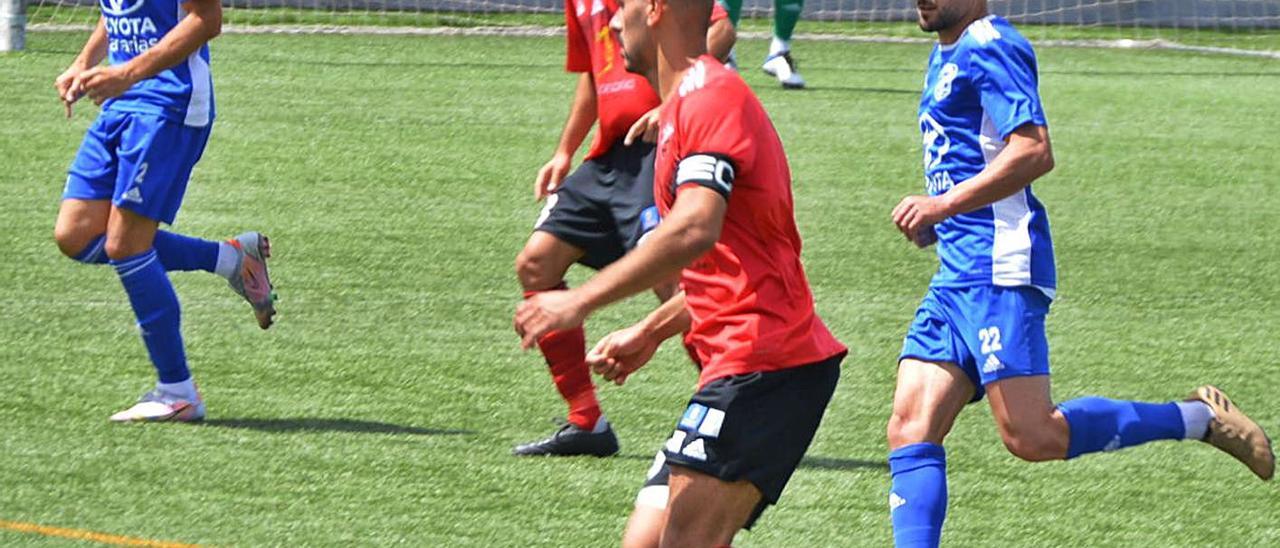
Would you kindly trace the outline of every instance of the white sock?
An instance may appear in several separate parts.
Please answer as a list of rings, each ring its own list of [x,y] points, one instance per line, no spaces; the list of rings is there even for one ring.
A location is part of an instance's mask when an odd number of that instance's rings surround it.
[[[224,278],[229,280],[236,272],[239,250],[227,242],[220,242],[218,255],[214,273]]]
[[[1209,406],[1199,401],[1187,401],[1185,402],[1175,402],[1180,411],[1185,430],[1185,439],[1201,440],[1205,437],[1209,423],[1215,416]]]
[[[195,386],[193,378],[188,378],[187,380],[175,383],[163,383],[157,382],[157,388],[166,393],[188,399],[194,401],[199,397]]]
[[[609,424],[604,415],[602,414],[598,419],[596,423],[591,432],[594,433],[601,433],[609,429]]]
[[[769,56],[779,55],[780,54],[790,52],[790,40],[785,40],[775,37],[772,40],[769,51]]]

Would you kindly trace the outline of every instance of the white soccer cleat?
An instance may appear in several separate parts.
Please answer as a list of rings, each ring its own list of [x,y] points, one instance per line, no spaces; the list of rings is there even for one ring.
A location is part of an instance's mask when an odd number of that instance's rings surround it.
[[[806,85],[805,81],[798,72],[796,64],[791,57],[789,52],[783,52],[770,55],[762,66],[762,70],[767,74],[776,78],[785,89],[803,89]]]
[[[190,398],[173,395],[156,388],[146,393],[132,407],[114,414],[109,419],[113,422],[160,422],[164,421],[191,422],[203,420],[205,416],[205,407],[202,399],[198,394],[192,402]]]

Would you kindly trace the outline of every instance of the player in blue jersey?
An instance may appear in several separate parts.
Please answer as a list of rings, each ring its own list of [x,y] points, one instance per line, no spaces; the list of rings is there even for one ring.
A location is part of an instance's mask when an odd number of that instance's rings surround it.
[[[1161,439],[1197,439],[1207,441],[1245,463],[1259,478],[1271,479],[1275,461],[1267,435],[1216,388],[1205,385],[1182,402],[1146,403],[1089,397],[1054,405],[1050,397],[1048,350],[1043,325],[1056,289],[1053,250],[1045,208],[1031,192],[1030,183],[1054,167],[1046,117],[1038,94],[1036,57],[1030,45],[1006,20],[988,14],[985,0],[917,0],[921,29],[938,34],[939,42],[931,55],[919,112],[927,195],[905,197],[892,212],[893,221],[908,239],[922,247],[936,243],[940,264],[907,335],[900,359],[893,411],[888,427],[892,481],[890,507],[897,546],[937,546],[947,503],[943,441],[963,406],[986,395],[1005,445],[1015,456],[1030,461],[1069,459],[1093,452],[1114,450]]]
[[[204,150],[215,114],[207,42],[220,33],[222,14],[220,0],[101,0],[101,19],[73,64],[54,81],[69,118],[73,104],[85,95],[103,108],[88,131],[71,166],[55,228],[55,238],[62,253],[86,264],[110,264],[116,270],[134,311],[147,351],[159,377],[156,388],[145,393],[135,405],[110,417],[114,421],[156,420],[192,421],[204,418],[205,408],[188,369],[180,327],[180,306],[166,272],[202,270],[219,274],[252,306],[261,328],[268,328],[275,312],[266,263],[270,244],[260,233],[248,232],[225,242],[208,241],[157,229],[160,223],[173,224],[191,172]]]

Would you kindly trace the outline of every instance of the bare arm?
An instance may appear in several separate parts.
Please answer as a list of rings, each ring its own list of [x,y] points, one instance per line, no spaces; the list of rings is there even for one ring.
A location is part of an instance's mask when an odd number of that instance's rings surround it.
[[[686,307],[685,293],[681,291],[663,303],[640,322],[635,325],[649,337],[662,341],[689,330],[691,318]]]
[[[1010,134],[1005,148],[983,171],[962,185],[957,185],[943,195],[946,216],[962,214],[984,207],[1016,193],[1053,169],[1054,162],[1047,128],[1028,124],[1021,127]]]
[[[106,58],[108,42],[104,19],[100,17],[98,22],[79,55],[76,57],[71,66],[86,70],[98,65]]]
[[[220,0],[189,0],[181,5],[188,14],[155,45],[129,61],[117,66],[95,67],[80,73],[73,83],[71,91],[88,93],[98,105],[105,100],[122,94],[137,82],[151,77],[181,62],[221,33],[222,9]]]
[[[708,30],[707,41],[707,49],[710,54],[722,62],[726,61],[736,42],[736,31],[731,21],[726,18],[718,21],[711,25]]]
[[[525,348],[531,348],[538,338],[551,330],[579,325],[594,310],[667,281],[687,265],[710,250],[719,238],[727,207],[727,200],[715,191],[704,187],[692,185],[680,190],[679,198],[663,222],[651,233],[646,242],[594,276],[583,285],[568,291],[541,293],[521,303],[515,316],[515,326]]]
[[[666,301],[639,323],[625,329],[614,332],[601,339],[586,356],[587,362],[596,373],[617,384],[622,385],[630,374],[647,364],[663,341],[688,329],[690,324],[690,317],[685,304],[685,294],[681,292]]]
[[[98,22],[81,51],[66,70],[55,79],[55,89],[64,104],[67,118],[71,117],[71,105],[79,98],[71,92],[72,85],[77,75],[100,64],[107,54],[108,40],[104,20],[101,16]]]
[[[535,182],[535,199],[540,199],[555,191],[569,172],[573,156],[587,136],[596,120],[597,99],[593,77],[590,72],[583,72],[580,76],[562,133],[553,157],[540,169]]]
[[[181,62],[221,33],[222,23],[222,8],[219,0],[189,0],[181,5],[188,14],[154,46],[123,65],[125,72],[131,75],[135,82],[151,77]]]
[[[919,244],[920,232],[949,217],[979,209],[1019,192],[1037,179],[1053,169],[1054,161],[1047,128],[1026,123],[1009,135],[1005,148],[977,175],[938,196],[909,196],[903,199],[893,211],[893,220],[906,237]]]
[[[571,157],[582,144],[596,120],[597,114],[597,99],[593,76],[588,72],[583,72],[580,76],[571,105],[570,111],[566,121],[555,154]]]
[[[588,312],[648,289],[675,276],[686,266],[709,251],[719,238],[727,206],[725,198],[708,188],[696,186],[680,190],[679,198],[668,215],[650,235],[645,243],[599,273],[583,285],[574,290]]]

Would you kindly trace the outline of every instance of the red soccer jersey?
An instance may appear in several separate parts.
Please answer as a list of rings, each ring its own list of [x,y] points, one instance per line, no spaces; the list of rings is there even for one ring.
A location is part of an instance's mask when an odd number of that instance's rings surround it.
[[[599,125],[586,159],[601,155],[620,139],[641,116],[659,105],[660,99],[644,77],[626,71],[620,43],[615,31],[608,24],[618,8],[616,0],[565,0],[567,36],[567,51],[566,70],[577,73],[592,72],[597,100],[597,117]],[[712,23],[729,17],[727,12],[716,2],[710,19]]]
[[[739,76],[710,56],[702,56],[688,72],[663,109],[654,180],[655,199],[663,217],[669,213],[681,190],[699,184],[725,195],[728,205],[719,239],[712,250],[681,271],[681,283],[693,324],[685,340],[693,345],[704,366],[699,379],[700,386],[721,377],[754,372],[780,370],[818,362],[847,351],[816,314],[812,295],[800,260],[801,244],[794,217],[791,178],[783,146],[764,108]]]

